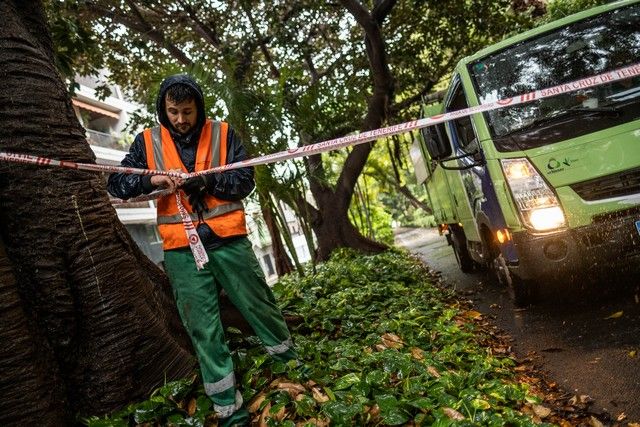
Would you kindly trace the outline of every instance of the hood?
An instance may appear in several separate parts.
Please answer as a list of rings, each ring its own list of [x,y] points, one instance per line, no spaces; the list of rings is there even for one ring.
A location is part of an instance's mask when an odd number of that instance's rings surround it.
[[[182,74],[169,76],[161,83],[156,103],[156,111],[159,123],[171,131],[174,141],[187,144],[198,139],[201,130],[206,120],[204,100],[204,96],[201,88],[195,80],[190,75]],[[198,112],[197,122],[194,128],[189,134],[183,135],[175,130],[169,121],[165,111],[165,96],[168,89],[175,84],[184,84],[192,88],[196,94],[195,102]]]

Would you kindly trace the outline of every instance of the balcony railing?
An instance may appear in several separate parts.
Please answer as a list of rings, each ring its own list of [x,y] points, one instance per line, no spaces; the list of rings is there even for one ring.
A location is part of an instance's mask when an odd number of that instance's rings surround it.
[[[89,144],[95,145],[107,148],[122,150],[127,148],[118,143],[118,138],[115,137],[109,134],[93,130],[86,129],[86,133]]]

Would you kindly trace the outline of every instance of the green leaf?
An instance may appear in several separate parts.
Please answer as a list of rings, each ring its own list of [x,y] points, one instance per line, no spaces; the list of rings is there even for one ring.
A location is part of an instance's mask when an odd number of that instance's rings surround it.
[[[168,423],[176,425],[185,425],[185,421],[184,415],[175,413],[177,414],[172,414],[169,416],[167,418]]]
[[[399,403],[395,396],[387,394],[383,394],[376,397],[376,402],[380,408],[382,413],[391,411],[393,409],[397,408]]]
[[[135,423],[141,423],[153,421],[157,418],[157,410],[159,406],[153,402],[147,401],[141,404],[133,413]]]
[[[166,397],[171,397],[175,400],[179,400],[183,398],[191,389],[193,384],[192,379],[188,378],[177,381],[174,381],[166,384],[155,391],[152,395],[158,395]]]
[[[400,425],[404,424],[409,420],[410,416],[406,411],[401,408],[394,408],[389,411],[381,414],[382,417],[385,423],[389,425]]]
[[[350,373],[345,375],[337,380],[333,387],[334,390],[343,390],[348,388],[355,384],[360,383],[360,376],[355,373]]]
[[[282,402],[284,403],[280,403],[273,405],[269,411],[270,414],[273,415],[277,414],[280,410],[286,406],[286,403]]]
[[[476,409],[486,410],[490,408],[491,408],[491,406],[488,401],[487,401],[483,399],[473,399],[471,402],[471,406]]]
[[[271,372],[274,374],[281,374],[285,372],[286,372],[286,364],[282,362],[278,361],[275,361],[271,366]]]
[[[331,419],[334,423],[339,425],[344,424],[350,424],[350,422],[356,415],[362,411],[362,405],[358,404],[350,404],[338,401],[330,401],[323,405],[322,409]]]
[[[307,395],[303,395],[302,397],[296,400],[294,404],[295,408],[296,414],[302,417],[308,417],[314,414],[316,410],[316,403],[314,399]]]
[[[372,371],[367,374],[365,379],[366,383],[372,386],[381,386],[384,381],[385,381],[387,377],[386,373],[380,370],[376,370]]]
[[[327,387],[323,387],[323,389],[328,396],[331,400],[336,400],[336,396],[335,395],[331,389]]]
[[[89,427],[128,427],[129,423],[127,421],[119,419],[102,419],[98,417],[94,416],[95,417],[90,417],[83,420],[84,423]]]
[[[408,400],[408,404],[419,409],[427,411],[434,409],[436,406],[431,399],[424,397],[418,397],[420,398],[413,399],[409,401]]]

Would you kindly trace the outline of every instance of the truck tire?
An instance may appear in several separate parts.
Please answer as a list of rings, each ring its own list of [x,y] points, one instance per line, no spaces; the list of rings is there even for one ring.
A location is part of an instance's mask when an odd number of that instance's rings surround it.
[[[474,266],[475,264],[468,251],[466,237],[462,228],[455,226],[449,228],[451,236],[451,243],[458,265],[462,272],[466,273],[470,273],[474,271]]]

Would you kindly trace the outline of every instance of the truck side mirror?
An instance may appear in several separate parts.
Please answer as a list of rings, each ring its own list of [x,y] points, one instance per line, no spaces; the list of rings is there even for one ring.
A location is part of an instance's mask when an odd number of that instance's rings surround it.
[[[431,158],[438,161],[449,157],[452,153],[452,149],[446,134],[444,122],[438,124],[426,127],[421,130],[425,143],[426,148]]]

